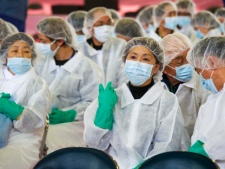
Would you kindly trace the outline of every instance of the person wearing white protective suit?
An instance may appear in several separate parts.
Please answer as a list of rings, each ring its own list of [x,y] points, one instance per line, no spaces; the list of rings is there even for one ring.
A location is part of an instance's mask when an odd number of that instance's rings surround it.
[[[178,12],[177,15],[177,23],[178,31],[184,34],[189,38],[192,40],[193,40],[197,37],[195,37],[195,32],[192,26],[191,25],[191,21],[195,13],[195,3],[191,0],[177,0],[176,4]]]
[[[77,43],[84,41],[86,41],[86,38],[88,37],[85,36],[83,30],[82,32],[83,27],[83,23],[86,15],[87,15],[87,12],[85,11],[76,11],[71,13],[70,13],[67,18],[67,21],[72,25],[75,30],[77,37],[76,35],[77,41]]]
[[[173,33],[175,34],[170,34],[163,38],[161,44],[163,48],[165,56],[165,67],[163,73],[163,77],[162,82],[164,82],[168,90],[173,93],[177,96],[180,107],[183,114],[185,127],[188,132],[189,136],[191,137],[193,133],[194,127],[198,114],[199,109],[201,105],[205,102],[208,96],[212,92],[210,92],[204,88],[201,82],[200,76],[195,72],[194,68],[188,63],[186,58],[188,52],[191,47],[191,41],[184,34],[178,33]]]
[[[50,125],[47,140],[47,144],[49,148],[49,153],[60,148],[84,145],[82,138],[83,128],[83,114],[89,104],[97,97],[98,91],[98,85],[101,81],[100,72],[100,68],[88,58],[74,46],[74,32],[71,28],[72,26],[61,18],[50,17],[42,20],[37,24],[38,36],[41,42],[38,44],[39,50],[43,56],[38,58],[38,59],[35,63],[35,68],[37,72],[42,78],[46,80],[52,95],[52,109],[49,115]]]
[[[203,155],[207,156],[213,160],[219,165],[220,169],[225,169],[225,143],[224,145],[225,132],[224,127],[225,129],[225,112],[224,114],[225,106],[224,102],[225,98],[225,57],[224,53],[225,43],[225,38],[221,36],[211,37],[205,38],[197,43],[191,50],[188,55],[187,58],[190,64],[194,66],[201,77],[203,86],[207,89],[213,92],[208,98],[206,102],[200,108],[196,122],[193,135],[191,139],[192,146],[190,147],[189,151],[199,153]]]
[[[173,2],[167,1],[168,2],[163,2],[159,4],[154,8],[153,13],[153,22],[156,29],[157,30],[153,31],[149,34],[149,37],[153,38],[158,41],[160,40],[167,35],[175,32],[177,27],[177,8],[175,4]]]
[[[131,18],[124,18],[120,20],[119,20],[115,27],[115,33],[117,37],[123,39],[128,42],[129,41],[133,38],[136,37],[143,37],[144,35],[144,31],[140,24],[133,19]]]
[[[111,36],[113,29],[113,22],[110,11],[103,7],[96,7],[89,11],[85,18],[83,31],[88,33],[92,36],[85,41],[77,44],[76,46],[79,50],[96,63],[100,66],[103,74],[103,81],[105,85],[109,81],[111,81],[114,87],[119,87],[123,82],[127,81],[126,75],[123,70],[123,65],[121,57],[122,50],[126,44],[124,40],[117,38]]]
[[[0,110],[0,114],[3,114],[12,120],[13,124],[10,133],[8,143],[4,148],[0,148],[0,168],[5,169],[25,168],[30,169],[39,161],[39,150],[41,143],[46,117],[50,110],[51,102],[50,92],[45,81],[43,80],[36,74],[32,65],[33,61],[36,57],[35,43],[31,37],[23,33],[17,33],[12,35],[7,36],[2,42],[0,50],[0,60],[4,67],[0,69],[0,93],[7,93],[9,97],[7,98],[0,98],[0,102],[1,106]],[[0,134],[4,128],[0,127]]]
[[[220,26],[220,22],[219,21],[211,12],[207,11],[200,11],[199,13],[195,14],[193,18],[192,19],[191,23],[195,31],[196,37],[196,38],[193,42],[194,44],[200,40],[206,37],[217,36],[221,36],[220,29],[219,31]]]
[[[149,33],[150,34],[151,32],[155,32],[156,29],[154,25],[153,18],[153,14],[154,6],[148,6],[146,7],[139,12],[136,18],[136,20],[140,23],[142,27],[145,31],[145,33],[147,37],[150,37]]]
[[[221,34],[224,35],[225,29],[225,8],[220,8],[216,10],[215,15],[220,22],[220,26],[219,29]]]
[[[84,138],[88,146],[96,148],[105,151],[115,159],[121,169],[130,169],[135,167],[149,158],[157,154],[169,151],[178,151],[182,149],[186,150],[189,146],[190,139],[185,131],[184,126],[183,118],[178,101],[175,95],[166,90],[160,80],[164,62],[163,54],[163,50],[155,40],[151,38],[137,37],[128,42],[124,49],[123,55],[122,56],[125,63],[125,71],[129,79],[129,82],[124,84],[119,88],[114,91],[114,89],[109,82],[105,89],[100,84],[98,100],[95,100],[87,109],[84,116],[84,121],[85,127],[84,134]]]

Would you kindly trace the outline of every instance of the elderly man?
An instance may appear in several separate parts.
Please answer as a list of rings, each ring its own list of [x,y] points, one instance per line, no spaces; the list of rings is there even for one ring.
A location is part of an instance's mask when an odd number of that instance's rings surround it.
[[[211,37],[205,38],[197,43],[193,48],[187,57],[190,64],[197,68],[197,70],[201,77],[203,85],[209,90],[213,92],[208,98],[205,104],[201,106],[199,112],[198,116],[194,130],[194,133],[191,139],[192,147],[188,150],[190,151],[202,154],[208,156],[218,164],[221,169],[225,169],[225,147],[224,143],[225,133],[224,127],[225,129],[225,112],[224,114],[225,106],[224,102],[225,98],[225,57],[224,53],[225,43],[225,38],[220,36],[216,37]]]

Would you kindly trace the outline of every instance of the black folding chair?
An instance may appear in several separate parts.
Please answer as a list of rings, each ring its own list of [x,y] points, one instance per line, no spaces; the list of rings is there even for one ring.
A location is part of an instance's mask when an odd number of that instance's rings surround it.
[[[51,153],[46,156],[42,159],[35,165],[34,169],[119,169],[115,161],[109,155],[104,152],[103,151],[92,148],[82,147],[72,147],[68,148],[64,148]]]
[[[189,152],[178,152],[174,151],[172,152],[166,152],[152,157],[145,161],[139,168],[140,169],[219,169],[218,165],[215,163],[209,158],[200,154]]]

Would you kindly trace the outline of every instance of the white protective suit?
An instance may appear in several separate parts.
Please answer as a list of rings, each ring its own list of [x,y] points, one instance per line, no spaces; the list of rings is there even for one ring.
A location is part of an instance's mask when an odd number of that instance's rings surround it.
[[[98,86],[101,82],[98,71],[99,67],[93,62],[81,53],[81,52],[77,52],[68,62],[61,66],[56,66],[54,58],[46,57],[44,56],[37,59],[35,67],[37,72],[42,78],[46,80],[50,90],[52,94],[53,101],[52,108],[57,108],[60,110],[65,110],[74,109],[77,113],[75,121],[82,121],[84,112],[89,104],[97,97],[98,93]],[[50,125],[47,140],[47,145],[49,148],[49,153],[60,148],[85,145],[84,141],[81,137],[83,133],[83,122],[71,122],[69,123],[63,123],[54,125]]]
[[[163,152],[180,150],[185,147],[186,150],[190,144],[190,140],[187,135],[183,126],[183,117],[177,99],[174,94],[167,91],[163,88],[163,84],[159,81],[140,99],[135,100],[132,95],[129,89],[125,83],[119,88],[116,91],[118,98],[118,100],[113,112],[114,118],[114,122],[112,130],[103,129],[95,126],[94,121],[98,105],[98,100],[94,101],[87,109],[84,116],[85,131],[84,132],[84,138],[88,146],[103,150],[110,154],[117,162],[120,168],[121,169],[131,169],[150,157]],[[182,144],[186,141],[186,145]],[[188,140],[184,140],[185,137]]]
[[[224,102],[225,98],[225,83],[224,86],[222,90],[215,94],[211,94],[208,98],[205,104],[202,105],[199,111],[199,113],[194,130],[194,133],[191,139],[192,146],[196,141],[201,140],[204,144],[204,148],[206,152],[212,160],[216,160],[214,161],[219,165],[220,169],[225,169],[225,150],[224,152],[225,146],[224,142],[225,134],[225,122],[224,124],[225,116],[225,112],[224,114],[225,106]]]
[[[163,39],[154,31],[152,30],[151,29],[150,33],[149,33],[145,36],[148,37],[152,38],[158,42]]]
[[[49,113],[50,109],[51,101],[50,93],[46,83],[41,78],[37,76],[33,68],[32,68],[22,75],[18,75],[14,76],[9,72],[7,68],[0,69],[0,92],[10,93],[11,99],[24,107],[22,114],[19,120],[13,120],[13,127],[10,133],[9,141],[7,146],[0,149],[0,169],[31,169],[39,160],[39,149],[41,145],[42,136],[44,129],[45,122],[47,113]]]
[[[84,55],[88,57],[100,66],[102,70],[103,76],[103,84],[107,84],[110,80],[111,81],[114,88],[116,88],[122,85],[122,83],[126,82],[127,81],[127,77],[124,71],[124,64],[122,60],[122,53],[126,43],[124,40],[117,38],[110,37],[103,45],[102,50],[97,51],[87,43],[87,41],[82,42],[77,44],[76,46],[79,52],[80,51],[85,54]]]
[[[193,42],[196,38],[195,32],[192,26],[190,25],[189,25],[182,27],[179,31],[178,29],[179,32],[185,35]]]
[[[184,121],[185,127],[190,137],[190,139],[192,135],[194,130],[194,126],[198,115],[198,113],[200,106],[206,102],[207,98],[211,93],[210,91],[204,88],[201,82],[200,76],[194,71],[192,79],[190,81],[180,84],[175,94],[177,96],[178,100],[184,119]],[[166,85],[165,86],[167,90],[169,90]]]

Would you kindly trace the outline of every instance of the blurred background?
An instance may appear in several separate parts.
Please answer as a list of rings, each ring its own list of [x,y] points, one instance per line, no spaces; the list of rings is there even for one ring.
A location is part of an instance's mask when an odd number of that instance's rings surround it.
[[[154,5],[159,3],[164,0],[17,0],[19,1],[11,0],[0,0],[0,18],[10,22],[17,26],[20,31],[24,31],[32,35],[36,33],[36,26],[39,20],[48,16],[58,16],[64,18],[66,18],[69,13],[73,11],[80,10],[89,10],[94,7],[101,6],[114,9],[118,11],[122,16],[131,17],[135,18],[138,12],[144,7],[150,5]],[[214,13],[216,9],[224,6],[225,0],[193,0],[196,4],[196,8],[197,12],[201,10],[209,10]],[[176,0],[171,0],[174,2]]]

